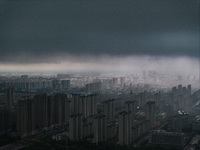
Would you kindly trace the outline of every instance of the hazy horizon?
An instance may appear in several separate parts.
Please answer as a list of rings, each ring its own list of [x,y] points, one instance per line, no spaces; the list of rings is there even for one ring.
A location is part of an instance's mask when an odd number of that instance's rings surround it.
[[[174,75],[199,75],[199,61],[197,58],[187,57],[172,57],[150,56],[126,56],[122,57],[110,56],[104,56],[106,55],[97,57],[91,56],[75,56],[65,57],[68,59],[63,59],[56,63],[39,63],[33,64],[35,63],[26,64],[22,63],[14,64],[0,64],[0,71],[21,71],[46,72],[50,71],[61,72],[79,71],[80,72],[90,71],[103,72],[123,72],[136,73],[141,72],[144,70],[153,70],[159,73],[169,74]]]

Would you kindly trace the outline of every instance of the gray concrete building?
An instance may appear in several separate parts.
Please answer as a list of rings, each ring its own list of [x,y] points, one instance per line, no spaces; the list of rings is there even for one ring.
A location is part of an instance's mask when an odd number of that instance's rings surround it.
[[[149,120],[150,122],[150,127],[153,128],[155,123],[155,102],[154,101],[152,102],[150,101],[146,103],[146,107],[145,114],[146,120]]]

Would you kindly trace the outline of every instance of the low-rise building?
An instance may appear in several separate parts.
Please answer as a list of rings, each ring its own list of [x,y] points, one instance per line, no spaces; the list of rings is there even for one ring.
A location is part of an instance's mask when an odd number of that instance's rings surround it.
[[[168,132],[164,130],[155,130],[151,131],[149,138],[149,145],[154,146],[158,146],[163,147],[161,146],[167,147],[165,146],[169,147],[172,147],[180,149],[184,149],[183,148],[185,144],[185,140],[184,135],[183,133],[175,132]]]

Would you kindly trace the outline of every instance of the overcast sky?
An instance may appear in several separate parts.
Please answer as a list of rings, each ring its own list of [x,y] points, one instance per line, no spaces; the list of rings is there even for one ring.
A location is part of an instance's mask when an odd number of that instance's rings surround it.
[[[88,62],[88,58],[100,58],[104,56],[115,58],[124,58],[132,56],[167,57],[187,57],[191,59],[197,59],[199,55],[199,0],[0,0],[0,65],[5,64],[19,64],[60,63],[64,60],[68,60],[84,62]]]

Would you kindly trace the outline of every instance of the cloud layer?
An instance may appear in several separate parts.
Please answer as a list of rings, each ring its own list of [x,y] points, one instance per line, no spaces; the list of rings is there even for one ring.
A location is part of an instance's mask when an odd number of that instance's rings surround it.
[[[132,56],[144,56],[144,55],[160,57],[182,57],[186,56],[194,58],[198,56],[199,44],[199,18],[198,14],[199,0],[164,0],[137,0],[131,1],[127,0],[123,1],[119,0],[103,0],[99,1],[83,0],[70,1],[57,0],[43,1],[39,0],[33,1],[14,1],[2,0],[0,3],[0,53],[0,64],[23,64],[52,63],[56,65],[65,59],[69,59],[69,56],[82,56],[79,59],[89,55],[95,58],[100,55],[112,56],[118,58]]]

